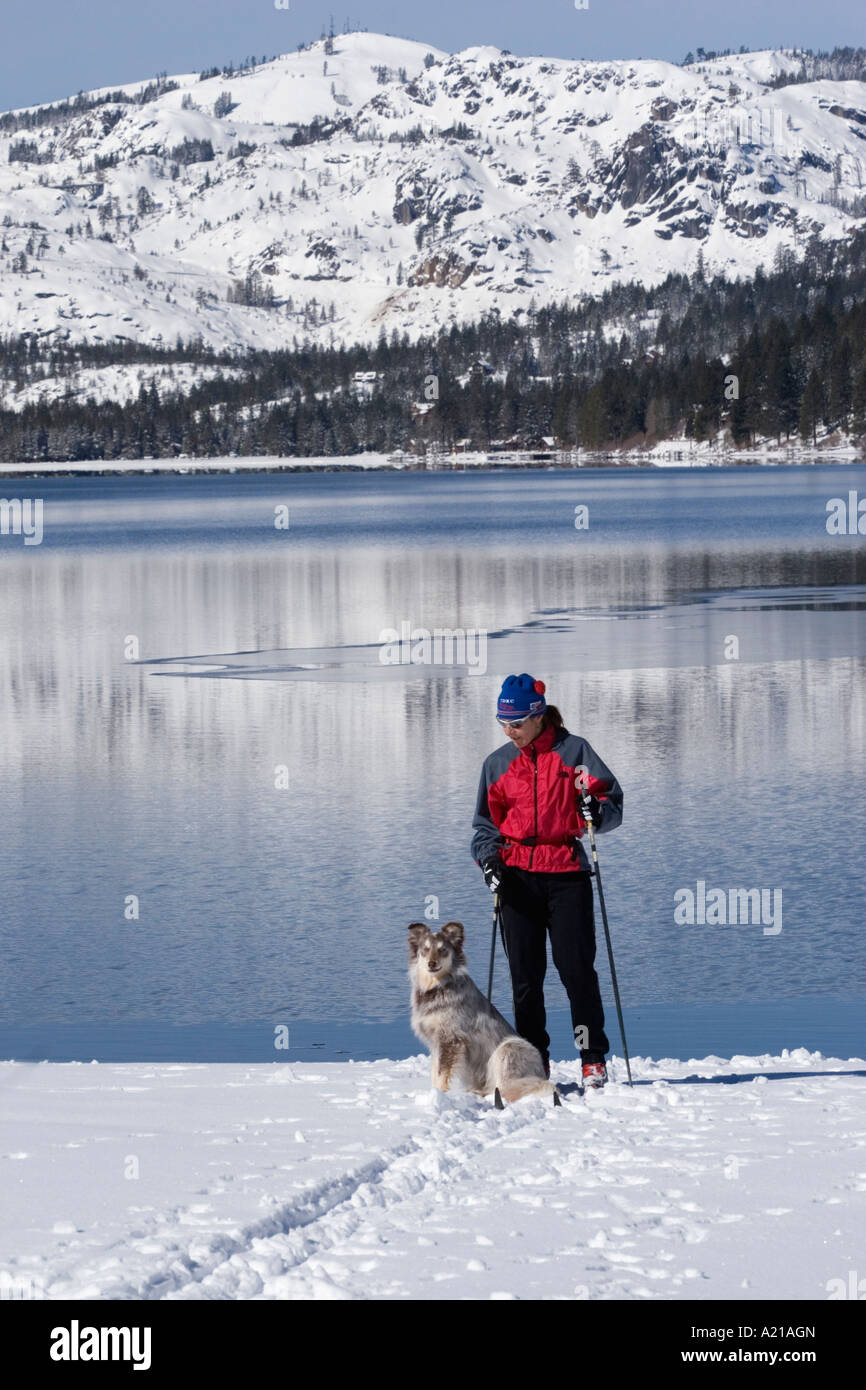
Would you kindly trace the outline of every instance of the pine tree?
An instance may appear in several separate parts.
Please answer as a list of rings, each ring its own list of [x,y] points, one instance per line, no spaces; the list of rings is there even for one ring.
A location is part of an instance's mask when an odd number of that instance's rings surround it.
[[[799,431],[802,439],[807,442],[810,437],[813,445],[817,444],[817,427],[822,415],[824,394],[820,376],[814,367],[808,377],[801,401],[799,416]]]
[[[845,428],[852,405],[851,347],[848,338],[844,336],[834,349],[829,364],[828,394],[829,398],[828,403],[829,422],[832,427]]]
[[[762,431],[768,435],[775,435],[779,443],[783,433],[788,437],[797,426],[798,416],[797,384],[793,364],[790,338],[783,324],[775,319],[770,325],[767,336],[769,340],[766,357],[764,405],[761,416]]]
[[[864,361],[855,375],[852,392],[852,430],[856,436],[866,436],[866,361]]]

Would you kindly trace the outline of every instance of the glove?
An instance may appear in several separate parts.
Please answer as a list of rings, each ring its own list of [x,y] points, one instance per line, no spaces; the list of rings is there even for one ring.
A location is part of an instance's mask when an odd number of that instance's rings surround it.
[[[585,820],[590,821],[595,829],[599,829],[602,816],[601,804],[596,797],[583,792],[580,796],[580,806],[581,814]]]
[[[484,881],[493,893],[499,892],[505,873],[506,867],[497,855],[487,860],[482,866]]]

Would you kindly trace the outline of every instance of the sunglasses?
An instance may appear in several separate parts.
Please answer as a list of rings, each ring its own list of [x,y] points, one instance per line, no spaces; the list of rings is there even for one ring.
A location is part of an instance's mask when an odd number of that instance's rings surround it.
[[[496,715],[497,722],[502,726],[518,729],[537,716],[530,715],[517,719],[512,719]]]

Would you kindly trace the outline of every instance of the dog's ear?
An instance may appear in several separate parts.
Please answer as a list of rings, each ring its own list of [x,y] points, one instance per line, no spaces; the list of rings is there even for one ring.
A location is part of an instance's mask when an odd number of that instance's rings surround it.
[[[441,929],[441,935],[448,940],[458,953],[462,952],[464,940],[464,928],[461,922],[452,921],[445,924]]]
[[[415,959],[422,943],[429,931],[427,924],[415,922],[409,925],[408,932],[409,937],[410,961]]]

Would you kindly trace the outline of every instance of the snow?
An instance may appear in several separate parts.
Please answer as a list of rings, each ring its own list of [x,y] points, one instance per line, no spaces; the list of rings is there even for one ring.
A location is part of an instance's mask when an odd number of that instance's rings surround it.
[[[48,404],[74,397],[83,402],[90,398],[99,403],[110,401],[126,404],[136,400],[141,389],[155,386],[161,397],[171,394],[183,395],[217,375],[230,379],[242,377],[242,369],[225,364],[211,366],[189,363],[158,364],[137,363],[133,364],[114,364],[100,368],[75,368],[68,375],[37,378],[19,389],[13,383],[0,381],[0,409],[20,410],[40,402]]]
[[[865,1061],[829,1058],[801,1049],[775,1056],[631,1061],[635,1087],[628,1089],[622,1059],[612,1059],[613,1080],[603,1092],[576,1093],[577,1062],[553,1062],[553,1076],[567,1097],[559,1110],[532,1097],[497,1113],[488,1099],[430,1090],[428,1058],[327,1064],[287,1061],[256,1065],[0,1063],[5,1100],[0,1146],[3,1200],[0,1284],[20,1297],[119,1299],[827,1299],[856,1270],[866,1236]]]
[[[371,452],[352,456],[320,456],[302,457],[268,456],[209,458],[186,458],[182,456],[159,459],[130,459],[46,462],[4,465],[0,469],[0,476],[25,476],[78,473],[84,474],[103,473],[165,473],[254,472],[301,469],[365,469],[398,468],[417,461],[406,456],[401,460],[395,456]]]
[[[321,43],[239,74],[200,81],[190,73],[146,105],[113,105],[28,131],[0,134],[0,221],[6,219],[0,265],[0,332],[109,342],[121,338],[166,345],[197,338],[220,349],[283,348],[297,342],[375,342],[382,330],[418,337],[497,309],[507,316],[546,303],[602,292],[616,281],[657,282],[670,272],[694,271],[700,249],[708,271],[743,277],[771,264],[780,247],[801,255],[810,235],[840,238],[862,219],[862,127],[839,112],[866,111],[866,83],[820,81],[770,90],[768,80],[796,61],[784,51],[734,56],[684,68],[654,60],[613,62],[512,57],[485,46],[451,56],[427,45],[371,33],[337,37],[332,56]],[[273,291],[276,308],[227,302],[229,288],[253,272]],[[215,159],[173,168],[175,147],[187,139],[210,140]],[[292,146],[297,126],[350,121],[314,143]],[[42,163],[9,162],[11,146],[35,141]],[[228,91],[234,106],[218,118],[213,104]],[[648,130],[659,144],[649,169],[645,155]],[[442,134],[462,124],[472,133],[465,141]],[[240,143],[256,148],[243,158],[229,157]],[[421,128],[422,142],[400,144],[400,139]],[[138,210],[142,189],[153,202],[149,211]],[[25,251],[27,271],[11,268]],[[373,69],[391,69],[383,84]]]
[[[497,452],[459,450],[455,453],[432,453],[425,457],[398,451],[388,454],[372,452],[354,455],[308,456],[264,456],[184,457],[135,459],[56,461],[0,464],[0,477],[50,476],[54,474],[245,473],[309,470],[445,469],[520,469],[533,466],[531,451]],[[685,468],[724,467],[735,463],[765,465],[850,463],[863,460],[863,442],[824,431],[815,447],[792,440],[779,446],[776,441],[761,441],[750,449],[680,438],[662,441],[649,449],[619,449],[604,453],[590,450],[556,451],[551,468],[610,466]],[[102,380],[106,395],[113,384],[122,399],[129,379],[119,374],[116,381]],[[108,379],[111,369],[104,369],[100,376]],[[162,378],[155,378],[158,389]]]

